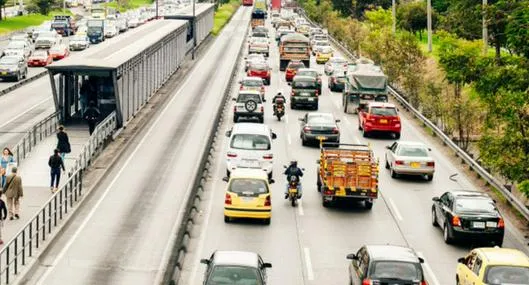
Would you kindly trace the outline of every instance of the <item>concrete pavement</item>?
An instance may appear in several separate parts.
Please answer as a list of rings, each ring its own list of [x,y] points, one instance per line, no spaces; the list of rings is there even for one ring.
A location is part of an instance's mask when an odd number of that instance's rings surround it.
[[[25,160],[19,164],[19,173],[22,179],[24,190],[24,196],[21,201],[20,210],[20,220],[6,220],[2,232],[2,239],[6,243],[14,237],[45,204],[53,195],[50,190],[50,169],[47,163],[49,158],[57,144],[57,140],[55,135],[51,135],[36,146]],[[65,162],[66,171],[61,174],[60,187],[64,185],[68,178],[67,174],[75,164],[77,158],[81,152],[82,148],[89,138],[89,134],[87,125],[78,124],[65,126],[67,132],[69,136],[71,147],[71,153],[66,155]]]

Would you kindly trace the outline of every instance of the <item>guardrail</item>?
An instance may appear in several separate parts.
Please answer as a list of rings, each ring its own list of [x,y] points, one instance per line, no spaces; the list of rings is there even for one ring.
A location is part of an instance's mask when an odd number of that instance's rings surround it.
[[[16,145],[12,147],[13,154],[16,160],[16,162],[20,164],[32,150],[35,145],[49,136],[56,133],[57,128],[59,124],[59,113],[55,112],[42,120],[33,126]]]
[[[483,179],[493,187],[500,191],[509,203],[529,222],[529,208],[520,201],[496,178],[486,170],[467,153],[463,150],[455,143],[439,128],[406,100],[404,95],[391,85],[389,89],[390,93],[404,108],[410,112],[423,124],[431,129],[443,142],[446,145],[454,151],[456,156],[460,157],[464,163],[465,163]],[[347,56],[354,59],[358,58],[347,49],[345,45],[335,39],[329,34],[330,41],[336,46]],[[314,26],[320,26],[310,20],[302,10],[302,15]]]
[[[92,159],[99,155],[108,139],[111,138],[116,126],[116,113],[113,112],[95,128],[95,130],[83,148],[76,165],[72,168],[73,172],[69,173],[69,177],[65,184],[52,196],[32,219],[23,227],[21,231],[8,242],[5,245],[0,252],[0,284],[8,284],[13,281],[20,272],[21,267],[28,264],[29,259],[36,255],[44,242],[52,234],[54,229],[59,225],[61,220],[66,217],[68,213],[77,202],[81,200],[83,194],[82,190],[82,181],[84,170],[89,166]],[[52,130],[55,132],[56,128]]]

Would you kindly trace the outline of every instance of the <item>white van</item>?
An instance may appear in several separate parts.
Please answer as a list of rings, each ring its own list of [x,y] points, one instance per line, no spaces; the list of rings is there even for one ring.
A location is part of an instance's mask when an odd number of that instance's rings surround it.
[[[227,147],[226,158],[227,176],[230,177],[230,172],[238,168],[251,168],[264,170],[268,175],[269,179],[272,179],[273,163],[272,141],[276,136],[267,125],[256,123],[235,123],[231,130],[227,131],[226,135],[229,139]]]

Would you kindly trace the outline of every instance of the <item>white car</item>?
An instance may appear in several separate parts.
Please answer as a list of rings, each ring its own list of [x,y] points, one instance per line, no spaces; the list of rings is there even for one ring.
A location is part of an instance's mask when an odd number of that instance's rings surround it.
[[[261,95],[260,91],[240,90],[237,97],[232,98],[235,102],[234,111],[234,115],[233,119],[234,123],[238,122],[240,118],[252,119],[256,118],[260,123],[264,123],[264,104]]]
[[[276,138],[276,134],[272,132],[267,125],[254,123],[236,123],[231,130],[226,132],[226,136],[229,137],[226,154],[226,161],[227,175],[229,178],[231,171],[240,168],[246,168],[261,169],[267,173],[270,180],[273,175],[273,167],[274,159],[272,147],[272,141]]]
[[[385,165],[386,169],[389,169],[391,174],[392,178],[397,178],[400,174],[407,175],[418,175],[426,177],[428,181],[432,181],[435,170],[435,161],[429,154],[430,149],[420,142],[399,141],[394,143],[391,145],[386,147],[387,151],[385,157],[386,160]]]
[[[322,47],[326,46],[330,46],[330,43],[327,41],[314,41],[311,48],[312,50],[312,54],[314,55],[317,53],[314,51]]]
[[[252,62],[266,62],[266,59],[263,54],[250,54],[246,57],[245,58],[245,72],[247,71],[249,67]]]
[[[107,38],[111,38],[118,35],[119,32],[117,27],[115,25],[111,25],[105,24],[104,29],[104,36]]]
[[[324,71],[326,75],[331,75],[335,69],[347,69],[348,67],[348,61],[342,57],[331,57],[326,63],[324,67]]]
[[[89,47],[90,46],[90,42],[88,37],[85,35],[76,35],[72,37],[71,36],[69,42],[69,46],[70,50],[75,51],[83,50]]]
[[[131,17],[128,22],[128,24],[127,22],[128,28],[135,28],[141,25],[140,21],[138,17]]]
[[[12,55],[19,54],[21,50],[25,59],[27,59],[31,54],[32,52],[32,47],[25,41],[11,41],[4,50],[3,53],[5,55]]]

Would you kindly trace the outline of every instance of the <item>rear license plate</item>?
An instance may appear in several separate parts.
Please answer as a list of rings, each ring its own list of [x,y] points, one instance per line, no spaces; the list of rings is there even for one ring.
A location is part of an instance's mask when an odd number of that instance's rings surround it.
[[[308,98],[308,101],[312,102],[313,100],[314,102],[314,98]]]
[[[255,199],[252,197],[242,197],[242,201],[247,203],[250,202],[251,202]]]
[[[486,227],[489,228],[496,228],[497,226],[497,222],[487,221],[486,223]]]
[[[249,160],[243,159],[241,164],[243,164],[240,166],[247,167],[259,167],[259,162],[256,160]]]
[[[317,139],[320,140],[325,140],[328,138],[324,136],[318,136]]]
[[[410,164],[412,168],[419,168],[420,167],[420,163],[418,162],[413,162]]]
[[[472,225],[473,228],[484,229],[485,227],[485,222],[473,222]]]
[[[389,122],[385,119],[381,119],[380,122],[382,124],[386,124]]]

